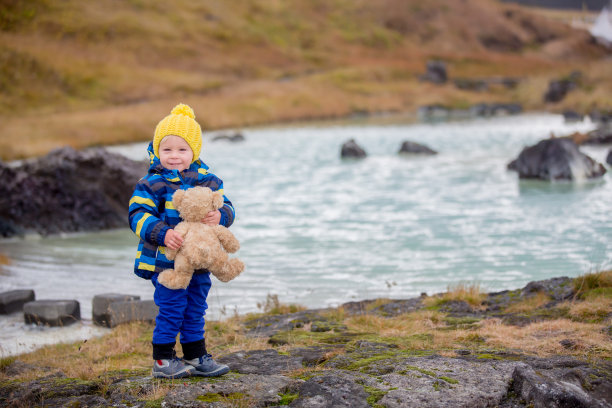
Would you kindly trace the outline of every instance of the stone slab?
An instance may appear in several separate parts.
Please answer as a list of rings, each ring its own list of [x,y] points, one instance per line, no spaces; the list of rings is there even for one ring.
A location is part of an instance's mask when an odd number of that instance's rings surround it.
[[[24,290],[14,290],[0,293],[0,314],[8,314],[20,311],[22,311],[25,303],[35,300],[35,295],[34,291],[30,289]]]
[[[58,300],[51,299],[47,300],[39,300],[25,303],[23,307],[25,324],[34,323],[38,325],[61,326],[66,326],[81,320],[80,311],[80,305],[78,301],[74,300]]]
[[[106,327],[110,327],[111,317],[109,309],[111,303],[121,302],[141,300],[139,296],[134,295],[111,293],[95,295],[92,301],[92,319],[95,324]]]
[[[158,313],[158,309],[153,300],[142,301],[140,300],[135,300],[131,301],[122,301],[110,303],[108,307],[109,314],[108,327],[114,327],[120,324],[136,321],[140,321],[153,322]]]

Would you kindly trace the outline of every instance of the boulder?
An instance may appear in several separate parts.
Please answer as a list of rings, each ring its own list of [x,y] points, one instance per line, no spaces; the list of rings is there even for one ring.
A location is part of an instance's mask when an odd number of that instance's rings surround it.
[[[127,227],[128,211],[128,204],[136,182],[146,173],[147,163],[130,160],[123,156],[111,153],[102,148],[97,148],[79,151],[66,147],[54,151],[41,158],[27,161],[19,165],[9,165],[0,163],[0,176],[3,181],[0,185],[0,235],[5,237],[33,232],[45,235],[62,232],[83,231]]]
[[[363,158],[367,156],[367,154],[363,148],[356,143],[354,139],[350,139],[350,140],[344,143],[341,148],[341,158]]]
[[[603,401],[594,398],[583,388],[581,379],[560,378],[561,380],[551,378],[542,373],[542,369],[537,371],[525,364],[520,364],[512,374],[512,390],[523,400],[530,406],[541,407],[578,408],[599,407],[603,408],[609,405]]]
[[[610,149],[607,155],[606,159],[606,163],[607,163],[612,166],[612,149]]]
[[[230,135],[224,134],[218,135],[214,137],[213,137],[212,141],[223,141],[223,140],[235,143],[236,142],[241,142],[245,140],[245,137],[240,133],[237,133],[233,134],[228,134]]]
[[[555,103],[560,101],[564,99],[568,92],[577,88],[579,82],[582,76],[580,72],[576,71],[571,73],[568,77],[560,80],[552,80],[549,82],[549,86],[543,98],[545,102]]]
[[[111,315],[109,307],[111,303],[140,300],[139,296],[111,293],[107,293],[94,296],[92,303],[92,318],[94,323],[102,326],[109,327],[113,318]]]
[[[580,152],[576,144],[569,138],[554,138],[541,141],[535,145],[524,148],[516,160],[508,164],[508,169],[517,171],[521,179],[564,180],[573,180],[597,178],[603,176],[606,172],[604,167],[590,157]]]
[[[108,305],[108,314],[106,326],[111,328],[121,324],[135,321],[139,321],[154,322],[158,312],[158,308],[155,304],[153,300],[142,301],[140,300],[130,300],[126,301],[121,301],[113,302]]]
[[[572,110],[564,110],[562,114],[566,123],[576,122],[580,122],[584,120],[584,115]]]
[[[401,154],[416,154],[431,155],[435,155],[438,153],[427,146],[414,142],[408,141],[404,141],[402,144],[400,149],[398,153]]]
[[[80,311],[80,305],[78,301],[74,300],[39,300],[25,303],[23,307],[25,324],[34,323],[38,325],[61,326],[66,326],[81,320]]]
[[[421,80],[431,82],[438,84],[444,84],[448,79],[447,72],[445,63],[442,61],[432,60],[427,62],[426,69],[426,73],[420,77]]]
[[[35,294],[33,290],[30,289],[26,290],[14,290],[0,293],[0,314],[8,314],[19,311],[23,311],[23,305],[28,302],[35,300]]]

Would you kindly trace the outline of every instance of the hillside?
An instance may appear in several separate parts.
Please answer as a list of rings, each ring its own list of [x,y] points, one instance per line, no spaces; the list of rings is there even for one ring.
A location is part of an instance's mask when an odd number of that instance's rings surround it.
[[[302,119],[336,117],[365,112],[414,112],[418,106],[437,103],[453,107],[466,107],[482,101],[516,102],[528,109],[560,110],[569,108],[587,112],[594,107],[611,109],[612,78],[609,74],[609,51],[594,43],[586,31],[580,31],[524,7],[487,0],[442,1],[392,0],[330,0],[265,1],[247,0],[236,2],[178,0],[174,2],[132,0],[128,1],[104,0],[93,2],[36,0],[27,2],[0,0],[0,116],[6,125],[0,141],[1,160],[40,155],[67,143],[75,148],[148,139],[156,122],[178,101],[191,104],[205,130]],[[418,80],[430,58],[445,61],[450,78],[520,78],[517,88],[492,87],[486,92],[460,90],[451,83],[436,85]],[[557,105],[545,106],[541,100],[549,80],[566,77],[574,70],[583,72],[580,87]]]

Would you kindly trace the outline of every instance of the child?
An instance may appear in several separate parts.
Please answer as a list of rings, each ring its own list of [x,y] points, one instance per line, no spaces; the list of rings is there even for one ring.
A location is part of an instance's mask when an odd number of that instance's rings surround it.
[[[184,239],[172,229],[181,221],[178,213],[171,204],[172,196],[176,190],[202,186],[223,192],[223,181],[208,171],[208,167],[199,158],[202,142],[200,125],[196,122],[193,110],[188,105],[178,104],[156,127],[153,140],[149,145],[148,150],[151,164],[147,175],[138,182],[129,204],[129,220],[131,229],[140,237],[134,271],[140,277],[151,280],[155,287],[154,300],[159,309],[153,334],[153,377],[178,378],[192,375],[201,376],[221,376],[229,371],[228,366],[215,362],[206,350],[204,336],[204,315],[207,308],[206,300],[211,284],[210,273],[206,270],[196,270],[187,289],[170,290],[157,282],[158,272],[173,268],[173,263],[164,256],[165,248],[179,249]],[[235,214],[232,204],[224,195],[224,206],[220,209],[209,213],[201,222],[212,225],[220,224],[228,227],[234,222]],[[184,359],[177,359],[174,349],[176,336],[179,332]]]

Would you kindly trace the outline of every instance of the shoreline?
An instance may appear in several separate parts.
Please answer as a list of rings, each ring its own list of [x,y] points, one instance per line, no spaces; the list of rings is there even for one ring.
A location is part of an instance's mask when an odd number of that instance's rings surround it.
[[[159,380],[150,377],[150,345],[151,325],[134,323],[119,326],[102,338],[65,345],[47,347],[38,352],[2,359],[0,366],[0,402],[69,404],[89,401],[88,406],[103,406],[129,402],[129,406],[228,406],[268,406],[273,405],[308,406],[318,398],[335,402],[337,406],[415,407],[456,406],[498,406],[508,408],[539,406],[580,407],[608,407],[612,402],[608,391],[612,385],[612,348],[609,341],[612,336],[612,270],[584,275],[574,279],[561,277],[531,282],[521,289],[482,294],[473,286],[457,287],[442,294],[401,300],[373,299],[348,303],[339,308],[306,309],[269,300],[265,313],[231,317],[225,321],[208,321],[207,348],[218,361],[229,365],[232,371],[223,377],[211,379]],[[87,363],[91,366],[84,371],[74,363]]]

